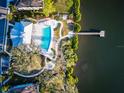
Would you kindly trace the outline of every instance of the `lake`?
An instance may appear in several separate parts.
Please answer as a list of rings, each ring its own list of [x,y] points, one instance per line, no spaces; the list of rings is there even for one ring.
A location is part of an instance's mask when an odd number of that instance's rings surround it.
[[[77,75],[79,79],[78,88],[79,89],[79,93],[124,93],[124,44],[124,5],[123,0],[81,0],[81,5],[82,19],[81,23],[82,27],[82,30],[95,29],[102,29],[106,31],[106,36],[107,37],[103,38],[92,36],[80,36],[79,39],[79,49],[77,52],[79,59],[77,65],[75,69]]]

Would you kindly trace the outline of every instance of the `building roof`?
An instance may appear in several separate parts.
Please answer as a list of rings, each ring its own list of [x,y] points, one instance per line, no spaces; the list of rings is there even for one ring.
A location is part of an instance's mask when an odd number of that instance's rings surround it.
[[[7,93],[39,93],[39,90],[38,85],[30,83],[28,84],[18,85],[11,88],[9,90]]]
[[[43,7],[43,1],[41,0],[16,0],[15,6],[16,5],[18,10],[38,10]]]
[[[20,0],[17,4],[18,7],[40,7],[41,5],[42,0]]]

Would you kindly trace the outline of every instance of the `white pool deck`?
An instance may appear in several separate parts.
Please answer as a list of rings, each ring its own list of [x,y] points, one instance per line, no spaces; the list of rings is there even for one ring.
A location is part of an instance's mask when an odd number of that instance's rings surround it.
[[[31,44],[31,38],[33,26],[33,23],[30,24],[24,28],[24,31],[23,38],[24,36],[23,40],[23,44]]]

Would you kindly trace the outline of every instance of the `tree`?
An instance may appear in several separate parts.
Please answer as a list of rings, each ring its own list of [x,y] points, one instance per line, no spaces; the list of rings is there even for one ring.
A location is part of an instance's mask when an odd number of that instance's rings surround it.
[[[77,12],[75,18],[75,22],[77,22],[81,21],[81,18],[82,16],[80,12]]]
[[[69,11],[73,4],[73,0],[56,0],[54,5],[55,5],[57,12],[64,13]]]
[[[74,2],[74,20],[75,22],[79,22],[81,19],[80,6],[80,0],[74,0],[75,4]]]
[[[78,48],[78,35],[75,35],[71,40],[72,44],[72,48],[75,50],[79,49]]]
[[[7,20],[11,21],[13,19],[13,15],[14,14],[10,13],[8,14],[7,15]]]
[[[54,8],[53,1],[51,0],[44,0],[44,3],[43,14],[47,17],[52,13],[56,11],[55,6]]]
[[[67,7],[66,9],[67,11],[70,10],[70,8],[71,8],[73,4],[73,0],[68,0],[66,1]]]
[[[67,65],[65,66],[70,67],[74,66],[78,59],[78,58],[73,48],[72,49],[72,45],[76,45],[75,44],[71,44],[71,42],[69,41],[65,41],[67,42],[64,42],[62,46],[65,60],[67,61]],[[74,38],[74,40],[75,40],[75,39]]]
[[[27,74],[27,73],[31,73],[32,71],[39,70],[43,67],[44,67],[44,60],[43,56],[39,54],[39,50],[32,47],[31,46],[32,50],[33,51],[27,51],[29,50],[25,48],[27,47],[23,45],[21,46],[17,47],[19,48],[14,48],[12,51],[12,55],[13,61],[12,59],[13,64],[13,68],[17,70],[16,71]]]

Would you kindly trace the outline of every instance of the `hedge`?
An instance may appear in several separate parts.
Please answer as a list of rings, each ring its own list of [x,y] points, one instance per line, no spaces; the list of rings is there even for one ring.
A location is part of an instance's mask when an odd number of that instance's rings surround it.
[[[76,35],[72,38],[71,43],[72,41],[72,48],[75,50],[79,49],[78,48],[78,36]]]
[[[74,10],[73,8],[74,12],[73,11],[74,14],[74,21],[77,22],[81,21],[81,17],[80,8],[80,0],[72,0],[75,2],[73,6],[74,6]]]
[[[77,13],[75,17],[74,18],[75,22],[80,22],[81,21],[81,17],[82,17],[81,13]]]
[[[81,25],[78,23],[74,23],[74,32],[80,32],[81,30]]]

